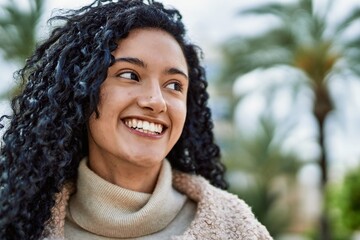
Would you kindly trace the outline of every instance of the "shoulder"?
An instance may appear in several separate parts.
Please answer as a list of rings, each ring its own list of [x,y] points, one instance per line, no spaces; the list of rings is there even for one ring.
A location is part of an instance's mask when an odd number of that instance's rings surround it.
[[[174,170],[173,179],[173,183],[174,187],[197,203],[198,207],[194,220],[191,224],[190,228],[186,231],[184,236],[189,236],[185,239],[253,239],[263,240],[272,239],[266,229],[256,218],[252,212],[250,207],[242,200],[235,195],[212,186],[207,180],[202,177],[178,172]]]

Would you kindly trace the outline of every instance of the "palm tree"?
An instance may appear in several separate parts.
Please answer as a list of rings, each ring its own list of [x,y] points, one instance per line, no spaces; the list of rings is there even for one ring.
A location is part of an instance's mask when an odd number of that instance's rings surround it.
[[[290,190],[296,188],[295,181],[296,174],[302,165],[301,160],[294,152],[284,152],[284,145],[291,135],[294,128],[295,123],[289,124],[288,118],[281,123],[274,120],[269,110],[268,110],[260,116],[260,120],[256,132],[249,137],[243,137],[239,134],[223,143],[224,154],[223,158],[228,170],[227,176],[231,187],[229,190],[237,195],[249,203],[254,213],[261,223],[265,225],[274,238],[278,237],[285,232],[293,222],[293,215],[296,209],[290,207],[290,200],[285,197],[294,193]],[[275,185],[280,181],[282,184],[280,188]],[[244,181],[248,183],[244,187]],[[286,128],[284,123],[286,122]]]
[[[275,17],[279,24],[261,35],[250,37],[237,37],[230,40],[225,44],[223,49],[225,64],[222,80],[232,83],[238,76],[258,68],[269,68],[279,65],[288,65],[303,71],[310,79],[315,98],[314,99],[313,112],[319,126],[319,142],[321,149],[321,156],[319,162],[322,174],[321,183],[323,191],[328,180],[327,169],[327,158],[324,140],[325,134],[324,127],[325,119],[334,108],[328,88],[328,83],[331,78],[340,77],[346,77],[346,74],[352,74],[360,77],[360,33],[350,38],[346,38],[345,33],[360,16],[360,8],[356,8],[344,19],[333,27],[329,22],[330,16],[328,14],[334,5],[334,1],[329,0],[322,12],[314,11],[313,0],[298,0],[297,2],[289,4],[271,3],[241,11],[239,15],[246,15],[250,14],[259,16],[270,15]],[[327,218],[324,214],[321,223],[321,233],[322,239],[330,239]]]
[[[217,135],[223,150],[223,159],[228,169],[227,174],[230,185],[230,191],[236,194],[250,204],[254,213],[261,223],[265,225],[273,237],[277,238],[291,227],[302,226],[302,222],[296,221],[294,217],[298,209],[289,206],[294,205],[298,206],[295,191],[298,186],[295,181],[297,173],[304,163],[298,153],[300,140],[308,144],[315,143],[313,133],[305,134],[294,143],[294,136],[301,127],[299,119],[300,115],[296,109],[292,108],[284,114],[277,114],[278,98],[279,94],[289,89],[294,91],[289,100],[293,105],[302,104],[302,100],[308,87],[300,84],[305,76],[298,71],[295,80],[301,89],[296,91],[288,84],[284,84],[286,78],[275,83],[268,73],[262,88],[256,88],[245,90],[240,86],[235,87],[235,93],[241,100],[237,106],[235,125],[227,128],[217,129]],[[264,103],[262,112],[254,118],[245,113],[250,99],[255,95],[261,96]],[[237,121],[244,117],[252,119],[253,127],[244,126]],[[252,73],[242,76],[242,83],[251,81],[255,76]],[[275,71],[287,75],[286,67]],[[262,71],[256,74],[260,75]]]
[[[36,44],[37,34],[37,26],[43,12],[44,2],[43,0],[29,0],[30,9],[24,10],[21,4],[17,3],[15,0],[7,0],[5,6],[2,6],[2,10],[0,17],[0,51],[5,59],[20,65],[23,65],[27,57],[29,57],[34,50]],[[16,87],[10,91],[11,95],[15,94],[17,87]],[[2,93],[0,98],[8,97],[8,93]]]

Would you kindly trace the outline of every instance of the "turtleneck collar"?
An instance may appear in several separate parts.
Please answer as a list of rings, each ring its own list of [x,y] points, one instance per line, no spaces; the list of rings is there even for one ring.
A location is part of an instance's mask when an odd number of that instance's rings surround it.
[[[165,159],[158,177],[157,184],[152,194],[143,193],[125,189],[106,181],[97,175],[87,167],[87,159],[83,159],[80,163],[77,184],[77,191],[70,199],[68,210],[67,218],[85,230],[97,235],[114,238],[133,238],[148,235],[162,230],[174,219],[184,205],[187,197],[176,191],[172,186],[172,173],[170,163]]]

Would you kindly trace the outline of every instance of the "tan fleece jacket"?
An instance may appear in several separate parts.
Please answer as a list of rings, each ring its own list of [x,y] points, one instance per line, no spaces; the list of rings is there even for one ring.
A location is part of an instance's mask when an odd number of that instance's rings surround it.
[[[197,204],[197,211],[194,219],[182,235],[173,236],[169,239],[176,240],[193,240],[197,239],[202,240],[208,239],[219,240],[239,239],[240,240],[270,240],[272,239],[265,227],[259,223],[246,203],[234,195],[210,185],[209,182],[202,177],[173,171],[173,186],[179,191],[185,194]],[[51,234],[46,239],[54,240],[59,239],[64,240],[64,227],[66,211],[66,207],[72,187],[71,185],[67,185],[57,197],[57,203],[53,210],[52,221],[48,222],[47,231]]]

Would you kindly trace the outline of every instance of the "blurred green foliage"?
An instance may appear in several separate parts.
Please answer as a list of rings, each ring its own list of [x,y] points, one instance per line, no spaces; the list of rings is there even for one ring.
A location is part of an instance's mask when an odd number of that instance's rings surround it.
[[[329,187],[328,200],[328,206],[331,218],[332,218],[332,227],[335,239],[350,239],[351,234],[356,231],[360,231],[360,167],[357,167],[346,174],[343,181],[340,183],[334,184]]]
[[[342,202],[341,208],[343,212],[343,217],[344,223],[349,229],[354,230],[360,230],[360,169],[355,170],[350,172],[346,175],[341,195],[343,201]]]
[[[37,26],[43,11],[44,0],[29,0],[30,9],[24,10],[22,5],[14,0],[7,0],[5,5],[2,7],[2,11],[0,17],[0,49],[6,59],[22,64],[24,64],[24,60],[31,55],[34,50],[37,38]]]
[[[293,222],[293,215],[296,208],[290,206],[293,201],[286,197],[294,193],[292,190],[296,187],[295,178],[296,174],[302,164],[297,155],[291,152],[286,152],[283,147],[287,138],[286,134],[291,134],[290,128],[279,139],[279,125],[266,114],[261,116],[258,130],[250,137],[242,137],[236,134],[234,137],[223,141],[224,154],[223,158],[228,169],[227,177],[230,183],[230,191],[236,194],[250,205],[254,213],[261,223],[265,225],[274,238],[282,234]]]
[[[42,15],[44,6],[44,0],[28,0],[29,5],[29,9],[28,9],[15,0],[6,0],[5,4],[1,6],[0,17],[0,51],[5,59],[16,63],[21,66],[25,64],[25,60],[31,55],[35,48],[37,37],[37,26]],[[0,93],[0,98],[8,98],[17,94],[20,90],[19,86],[16,86],[12,89],[4,93]]]

